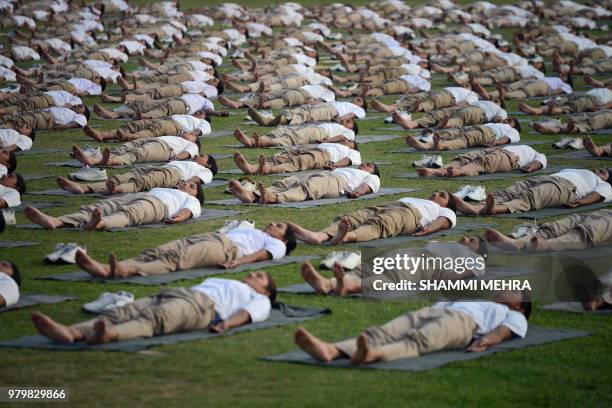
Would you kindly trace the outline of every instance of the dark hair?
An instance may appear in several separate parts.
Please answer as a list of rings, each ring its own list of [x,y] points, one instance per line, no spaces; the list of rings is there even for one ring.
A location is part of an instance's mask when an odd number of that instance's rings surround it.
[[[368,108],[368,104],[366,99],[364,95],[362,98],[363,102],[362,108],[367,112]]]
[[[22,195],[25,194],[26,190],[26,184],[24,178],[19,174],[15,173],[16,179],[17,179],[16,186],[17,191]]]
[[[5,229],[6,223],[5,219],[4,214],[1,210],[0,212],[0,233],[2,233]]]
[[[36,132],[34,128],[32,128],[31,131],[30,136],[29,136],[32,141],[35,141],[36,137]]]
[[[532,311],[532,306],[531,297],[529,293],[530,292],[522,291],[521,293],[522,297],[521,308],[522,306],[524,316],[528,321]]]
[[[353,129],[352,129],[355,135],[357,135],[359,133],[358,124],[357,126],[357,121],[353,119]]]
[[[9,173],[13,173],[17,167],[17,160],[15,152],[11,152],[9,155],[9,160],[7,168],[8,172]]]
[[[200,138],[196,138],[196,141],[194,143],[197,145],[198,149],[198,153],[201,149],[201,143],[199,139]]]
[[[205,203],[204,202],[204,193],[201,185],[197,183],[196,188],[196,197],[200,203],[201,204]]]
[[[208,111],[204,111],[205,115],[204,114],[204,119],[210,124],[212,124],[212,116]]]
[[[219,96],[220,95],[224,92],[224,84],[222,80],[220,79],[219,78],[216,87]]]
[[[546,65],[543,61],[542,63],[542,67],[541,70],[543,74],[546,74]]]
[[[20,288],[22,282],[21,275],[19,269],[16,264],[11,261],[8,261],[11,266],[12,270],[12,274],[11,277],[17,284]]]
[[[607,169],[608,173],[608,178],[607,182],[612,185],[612,168],[609,168]]]
[[[266,272],[266,273],[268,280],[268,285],[266,286],[266,290],[269,294],[268,297],[271,303],[274,304],[276,299],[277,293],[277,287],[276,283],[272,277],[270,273]]]
[[[377,163],[372,162],[373,167],[373,169],[374,167],[372,175],[373,174],[379,177],[379,178],[381,177],[379,167],[375,164]]]
[[[286,251],[285,255],[289,255],[296,247],[297,243],[296,244],[296,239],[293,232],[288,226],[283,237],[286,242],[285,243],[286,247]]]
[[[84,110],[84,112],[83,113],[87,120],[88,122],[90,119],[90,111],[86,104],[83,104]]]
[[[102,92],[103,90],[104,92],[107,86],[107,82],[105,78],[101,77],[100,76],[100,82]]]
[[[352,143],[354,144],[353,149],[354,150],[359,152],[360,151],[358,143],[355,141]]]
[[[209,168],[213,175],[216,175],[218,171],[218,169],[216,161],[214,157],[210,154],[207,155],[208,159],[208,163],[206,167]]]
[[[453,212],[457,212],[457,203],[456,199],[454,195],[447,191],[446,191],[448,195],[448,201],[447,208],[451,209]]]
[[[513,118],[514,128],[520,133],[522,129],[519,120],[515,118]]]
[[[566,81],[568,85],[569,84],[572,88],[574,87],[574,83],[573,78],[571,75],[571,74],[568,73]]]

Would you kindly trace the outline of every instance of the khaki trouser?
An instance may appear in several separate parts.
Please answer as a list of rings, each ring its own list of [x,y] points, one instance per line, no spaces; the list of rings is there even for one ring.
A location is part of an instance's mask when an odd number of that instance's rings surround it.
[[[279,203],[290,202],[297,202],[327,198],[335,198],[341,196],[348,188],[345,178],[339,175],[327,173],[319,173],[306,176],[290,176],[274,182],[267,190],[271,193],[276,194]]]
[[[21,112],[25,112],[48,108],[54,106],[53,98],[47,94],[41,93],[34,94],[26,94],[14,96],[0,101],[0,105],[5,114],[13,114]]]
[[[179,123],[169,118],[159,118],[155,119],[149,119],[134,121],[127,123],[118,129],[126,133],[130,133],[132,138],[149,138],[163,136],[179,136],[183,131]]]
[[[122,107],[115,109],[114,112],[118,113],[123,117],[133,117],[140,113],[146,113],[154,118],[159,118],[181,114],[190,114],[190,108],[181,98],[170,98],[170,99],[158,101],[144,102],[138,101],[129,103]]]
[[[356,241],[361,242],[392,237],[400,235],[409,235],[415,233],[420,225],[421,215],[415,208],[412,208],[398,201],[395,202],[385,203],[364,208],[335,218],[332,224],[321,231],[332,237],[336,235],[341,218],[346,217],[349,219],[350,229],[357,234]]]
[[[70,214],[58,217],[63,223],[73,227],[83,227],[91,218],[94,210],[101,209],[103,214],[106,228],[119,228],[138,225],[155,223],[164,221],[168,217],[166,204],[157,198],[144,193],[110,198],[94,204],[82,206],[77,212]]]
[[[279,146],[288,146],[314,144],[321,143],[328,138],[328,135],[324,129],[317,126],[309,125],[297,125],[295,126],[283,126],[269,132],[266,136]]]
[[[454,98],[451,93],[445,90],[435,91],[428,93],[426,98],[419,100],[417,111],[422,112],[429,112],[435,110],[451,107],[455,104]]]
[[[457,156],[443,168],[453,167],[455,168],[460,167],[464,176],[475,176],[484,173],[499,173],[510,172],[518,167],[518,157],[513,153],[502,148],[492,149],[478,150]]]
[[[50,81],[46,82],[45,87],[46,91],[56,91],[61,90],[65,91],[74,95],[77,95],[77,90],[75,86],[71,83],[66,81],[58,80],[54,80],[56,81]]]
[[[305,91],[298,89],[283,89],[276,91],[272,91],[262,94],[256,95],[252,97],[240,100],[247,105],[257,105],[260,100],[269,103],[271,109],[278,109],[284,107],[300,106],[306,104],[310,96]]]
[[[445,129],[438,131],[441,142],[442,140],[448,150],[456,150],[469,147],[479,147],[488,146],[496,141],[496,135],[493,129],[480,125],[466,127]]]
[[[171,75],[153,75],[149,77],[142,78],[141,81],[146,82],[177,83],[194,80],[191,74],[187,72],[183,72]]]
[[[572,202],[576,200],[575,185],[565,179],[559,177],[545,176],[539,176],[532,178],[516,182],[510,187],[500,190],[494,193],[494,199],[496,204],[500,204],[507,208],[510,213],[525,212],[551,207],[558,207]]]
[[[566,96],[557,98],[558,99],[554,102],[560,106],[569,108],[571,110],[567,113],[578,113],[594,111],[598,106],[598,101],[596,97],[592,95],[582,94],[571,94]]]
[[[581,133],[586,133],[597,130],[604,129],[612,128],[612,111],[609,110],[605,111],[597,112],[588,114],[584,117],[574,119],[576,129]]]
[[[310,122],[321,122],[330,121],[338,115],[336,108],[332,105],[328,104],[321,104],[317,105],[308,105],[301,107],[282,111],[281,116],[281,124],[285,125],[289,124],[294,125]]]
[[[506,88],[509,92],[505,96],[510,99],[521,99],[542,96],[547,96],[549,91],[549,87],[545,81],[539,80],[528,80],[524,81],[519,81],[508,85]],[[491,96],[498,96],[492,93]]]
[[[462,107],[449,107],[439,110],[435,110],[428,112],[416,121],[419,127],[431,127],[436,125],[443,119],[450,116],[459,111]]]
[[[275,77],[259,81],[249,85],[251,92],[257,92],[259,88],[261,82],[263,82],[269,92],[278,91],[284,89],[295,89],[308,84],[308,81],[303,77],[296,74],[292,74],[284,77]]]
[[[146,250],[136,257],[122,262],[127,266],[136,269],[140,275],[155,275],[190,269],[217,265],[237,258],[238,249],[232,241],[223,234],[213,233],[205,233],[175,240],[155,248]]]
[[[157,100],[171,98],[177,98],[181,96],[185,93],[182,85],[178,84],[168,84],[168,85],[152,87],[150,88],[141,89],[134,91],[129,94],[131,102],[132,101],[152,102],[153,100]]]
[[[84,66],[79,66],[72,69],[66,69],[58,68],[51,70],[45,71],[44,74],[45,78],[56,79],[61,79],[73,77],[87,79],[95,82],[99,78],[96,72]]]
[[[429,92],[418,92],[416,93],[406,94],[401,97],[394,105],[396,106],[398,110],[409,111],[413,111],[413,109],[418,102],[429,97]]]
[[[169,145],[165,142],[154,138],[155,139],[140,139],[125,143],[121,146],[111,150],[111,155],[112,159],[118,161],[118,165],[127,165],[135,163],[150,162],[167,162],[172,160],[175,158],[175,154]]]
[[[553,250],[562,249],[581,249],[602,244],[610,243],[612,240],[612,209],[605,209],[588,214],[574,214],[556,221],[543,224],[535,234],[538,238],[542,238],[549,244]],[[532,236],[530,235],[520,239],[528,243]]]
[[[267,158],[266,160],[269,165],[276,167],[277,173],[288,172],[295,172],[312,169],[319,169],[330,163],[330,156],[328,152],[314,147],[304,148],[286,150]]]
[[[473,106],[467,106],[455,112],[450,116],[446,125],[449,128],[465,126],[481,124],[486,122],[485,116],[485,112],[481,108]]]
[[[584,74],[588,74],[593,75],[597,73],[606,73],[612,71],[612,59],[611,57],[601,60],[594,61],[587,63],[583,62],[579,68],[580,72]],[[601,80],[608,86],[612,82],[612,78],[605,78]]]
[[[509,67],[505,67],[498,69],[494,70],[485,73],[477,78],[481,85],[486,86],[494,85],[496,82],[504,83],[516,81],[521,79],[513,68]]]
[[[388,361],[406,358],[413,358],[425,354],[448,349],[463,349],[469,345],[478,329],[477,325],[471,317],[461,312],[448,309],[427,307],[396,318],[381,326],[374,326],[365,330],[369,345],[374,349],[382,352],[382,361]],[[342,341],[333,344],[344,354],[351,357],[357,350],[357,343],[355,338]]]
[[[157,295],[140,299],[121,307],[102,312],[100,318],[111,324],[109,328],[117,331],[119,342],[140,337],[149,337],[189,331],[202,330],[208,327],[215,317],[215,306],[213,300],[202,292],[185,288],[168,288],[163,290]],[[98,319],[89,321],[72,326],[81,332],[88,338],[94,337],[93,325]]]
[[[122,174],[118,174],[111,176],[108,180],[120,188],[122,193],[132,193],[145,191],[149,191],[154,188],[171,188],[176,186],[182,179],[182,175],[180,171],[173,167],[158,167],[160,168],[141,167]],[[107,182],[85,183],[94,193],[105,192],[107,189]]]
[[[411,88],[407,82],[401,79],[393,79],[384,82],[379,88],[384,95],[388,95],[405,93],[411,90]],[[372,88],[376,89],[377,87]]]
[[[29,126],[37,130],[46,130],[53,129],[55,122],[53,115],[51,113],[42,111],[33,111],[25,114],[13,115],[8,115],[0,117],[0,126],[14,129],[25,126]]]

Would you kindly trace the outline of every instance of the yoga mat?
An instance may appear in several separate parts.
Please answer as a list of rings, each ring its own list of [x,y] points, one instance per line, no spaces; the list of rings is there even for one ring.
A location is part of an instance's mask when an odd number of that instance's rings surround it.
[[[181,280],[187,280],[206,277],[214,275],[238,273],[253,270],[258,270],[281,265],[286,265],[294,263],[300,263],[317,258],[317,256],[286,256],[280,259],[241,265],[232,269],[226,269],[218,267],[206,267],[174,272],[160,275],[140,276],[133,276],[119,279],[105,280],[94,278],[85,272],[81,271],[38,277],[36,279],[63,281],[79,281],[98,282],[121,283],[127,283],[154,286],[173,282]]]
[[[389,151],[392,153],[417,153],[428,154],[437,153],[435,154],[444,153],[455,153],[457,154],[470,152],[476,150],[486,148],[482,146],[477,147],[473,147],[454,150],[417,150],[412,147],[408,147],[396,150]],[[514,143],[505,145],[503,146],[512,146],[525,145],[530,146],[546,144],[554,142],[550,140],[522,140],[518,143]]]
[[[258,323],[240,326],[223,333],[213,333],[206,330],[194,331],[147,338],[141,338],[120,342],[91,345],[81,342],[70,344],[62,344],[56,343],[40,335],[27,336],[11,340],[0,342],[0,347],[31,348],[65,351],[95,350],[110,351],[137,352],[151,347],[176,344],[184,342],[208,339],[240,333],[272,328],[319,318],[331,313],[330,309],[311,308],[292,306],[281,303],[273,306],[270,317],[265,321]]]
[[[593,160],[601,160],[608,161],[612,160],[612,156],[597,157],[591,156],[588,152],[583,150],[573,151],[554,156],[550,156],[551,159],[571,159],[582,160],[586,159]]]
[[[210,133],[199,137],[202,138],[207,138],[205,139],[212,138],[216,138],[229,136],[233,135],[234,132],[230,130],[221,130],[217,131],[213,131]]]
[[[456,225],[456,227],[451,229],[443,230],[423,236],[407,235],[398,236],[389,238],[366,242],[354,243],[365,247],[376,247],[397,245],[409,242],[423,240],[429,240],[433,238],[441,237],[453,234],[469,232],[478,229],[495,227],[497,224],[467,223],[461,223]]]
[[[67,152],[68,149],[57,148],[47,147],[34,147],[28,150],[22,150],[15,153],[18,155],[33,155],[49,153]]]
[[[196,218],[191,218],[179,224],[172,224],[160,223],[141,225],[129,227],[107,229],[104,231],[113,232],[122,232],[131,231],[135,229],[146,229],[163,228],[172,225],[181,225],[190,224],[196,222],[232,216],[243,213],[242,211],[226,210],[205,208],[200,216]],[[14,227],[25,229],[42,229],[42,227],[36,224],[21,224]],[[68,231],[77,232],[84,230],[81,228],[62,228],[61,231]]]
[[[476,181],[499,180],[504,180],[511,177],[520,177],[542,175],[556,173],[568,167],[565,166],[548,166],[547,168],[533,173],[522,173],[521,171],[517,170],[505,173],[492,173],[488,174],[484,173],[477,176],[465,176],[449,178],[443,177],[419,177],[416,172],[404,173],[397,175],[396,177],[402,178],[428,180],[434,179],[443,180],[455,180],[453,179],[462,180]]]
[[[391,195],[403,193],[409,193],[419,191],[419,188],[381,188],[377,193],[369,194],[354,199],[350,199],[345,197],[329,198],[299,202],[294,202],[274,204],[246,204],[241,202],[238,198],[210,201],[209,204],[224,205],[262,206],[288,208],[311,208],[319,206],[323,206],[333,204],[340,204],[364,199],[368,199]]]
[[[40,242],[38,241],[18,240],[0,240],[0,248],[12,248],[25,247],[34,246],[40,244]]]
[[[70,296],[59,295],[55,295],[32,293],[21,294],[19,301],[15,304],[6,308],[0,308],[0,313],[32,306],[46,304],[53,304],[60,303],[66,301],[77,299],[76,297]]]
[[[54,177],[56,176],[52,174],[22,174],[23,179],[26,181],[37,180],[44,179]]]
[[[590,335],[590,333],[577,330],[530,327],[525,339],[517,338],[502,343],[483,352],[473,353],[457,350],[441,351],[424,355],[417,357],[357,366],[350,365],[349,359],[341,359],[328,363],[319,362],[300,350],[296,350],[279,355],[264,357],[265,361],[288,362],[323,366],[327,367],[369,369],[394,370],[413,372],[426,371],[441,367],[453,362],[473,360],[499,352],[505,352],[558,341],[583,337]]]
[[[605,208],[611,206],[612,203],[607,203],[601,202],[595,204],[573,208],[558,207],[541,209],[534,211],[509,214],[499,214],[496,216],[508,218],[533,219],[532,220],[565,215],[571,215],[578,212],[583,212]]]
[[[22,210],[27,206],[31,206],[38,209],[43,209],[55,207],[60,206],[65,206],[69,204],[62,202],[23,202],[18,206],[10,209],[21,210]]]
[[[601,309],[593,311],[588,311],[584,310],[580,302],[561,302],[557,303],[546,305],[539,307],[543,310],[577,313],[588,315],[612,315],[612,308]]]
[[[385,134],[381,135],[357,135],[356,138],[356,142],[360,144],[365,144],[375,142],[379,142],[396,139],[402,137],[402,135],[396,135]]]
[[[85,166],[79,161],[75,159],[63,161],[55,161],[44,163],[45,166],[52,166],[59,167],[61,166],[75,168],[81,168]],[[160,166],[168,163],[166,162],[149,162],[145,163],[134,163],[129,165],[107,166],[98,165],[93,167],[104,168],[118,169],[125,168],[133,167],[154,166]],[[216,159],[223,159],[233,157],[231,154],[211,154]]]

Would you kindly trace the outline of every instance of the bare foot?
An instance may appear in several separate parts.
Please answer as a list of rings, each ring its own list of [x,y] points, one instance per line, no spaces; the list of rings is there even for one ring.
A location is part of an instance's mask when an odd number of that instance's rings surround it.
[[[259,147],[260,145],[260,136],[255,132],[253,133],[254,145]]]
[[[98,164],[101,165],[109,165],[110,157],[111,152],[109,148],[105,148],[102,155],[102,158]]]
[[[370,102],[371,106],[376,110],[380,112],[390,113],[396,110],[395,106],[391,105],[387,105],[375,99],[371,99]]]
[[[314,358],[320,361],[326,362],[330,362],[335,358],[339,357],[340,353],[336,347],[329,343],[323,341],[314,336],[303,327],[299,327],[294,334],[294,340],[297,346]]]
[[[232,180],[228,183],[231,193],[241,200],[242,202],[247,203],[254,203],[257,198],[255,194],[242,188],[239,182],[235,180]]]
[[[535,130],[541,133],[550,134],[555,134],[560,132],[562,130],[558,127],[548,125],[541,123],[535,122],[534,121],[533,126]]]
[[[343,242],[344,239],[348,232],[349,231],[350,225],[348,218],[344,217],[342,217],[339,223],[338,227],[338,231],[334,237],[330,240],[330,244],[333,245],[337,245]]]
[[[398,124],[402,127],[406,129],[413,129],[419,126],[416,122],[414,122],[410,121],[412,120],[407,120],[400,112],[396,111],[392,112],[392,116],[394,123]]]
[[[104,229],[104,225],[102,209],[100,208],[95,208],[89,221],[85,224],[84,229],[89,231],[94,230],[100,230]]]
[[[64,190],[77,194],[85,194],[89,192],[90,192],[89,189],[78,183],[77,183],[71,181],[66,178],[59,176],[57,180],[58,185]]]
[[[104,139],[98,131],[87,125],[83,128],[84,133],[88,136],[99,142],[104,141]]]
[[[449,166],[451,167],[447,167],[446,172],[447,173],[446,176],[450,178],[457,177],[459,177],[463,175],[460,169]]]
[[[333,290],[333,286],[329,279],[324,278],[323,276],[319,274],[312,264],[308,260],[302,264],[301,271],[301,275],[306,282],[314,289],[316,293],[321,294],[328,294]]]
[[[59,323],[47,316],[39,312],[33,312],[31,316],[34,325],[38,333],[56,342],[67,344],[70,344],[74,342],[73,332],[70,327]]]
[[[106,109],[100,105],[98,104],[94,104],[93,107],[94,112],[99,116],[106,119],[117,119],[121,116],[119,114],[110,110]]]
[[[248,147],[254,147],[254,144],[252,139],[247,136],[238,128],[236,128],[234,132],[234,137],[241,143],[245,146]]]
[[[238,109],[244,107],[244,104],[239,102],[234,101],[222,95],[219,95],[217,99],[219,103],[220,103],[225,106],[234,109]]]
[[[109,95],[105,93],[101,93],[100,95],[100,99],[104,102],[115,103],[119,103],[123,100],[122,99],[121,97],[116,97]]]
[[[513,239],[494,229],[487,228],[484,235],[486,241],[499,248],[510,250],[520,250],[521,248],[520,241]]]
[[[93,337],[85,339],[88,344],[107,343],[117,341],[118,337],[117,331],[113,329],[108,327],[105,320],[101,319],[95,322],[93,326],[93,330],[94,332]]]
[[[246,174],[255,174],[258,170],[257,166],[250,163],[248,161],[241,153],[237,152],[234,155],[234,160],[237,166]]]
[[[596,145],[590,136],[587,136],[583,138],[583,144],[585,148],[592,156],[596,157],[600,157],[604,155],[604,152],[602,148]]]
[[[495,205],[494,197],[493,194],[489,193],[486,198],[485,206],[480,210],[479,214],[482,215],[493,215],[493,209]]]
[[[336,262],[333,267],[332,270],[336,279],[336,287],[334,291],[336,296],[340,297],[344,297],[348,294],[348,290],[345,283],[345,275],[344,270],[340,264]]]
[[[550,247],[546,242],[545,240],[536,236],[533,236],[527,246],[527,250],[530,252],[541,252],[546,251],[550,249]]]
[[[428,168],[417,168],[416,170],[417,174],[421,177],[432,177],[436,176],[436,172],[434,169]]]
[[[271,169],[267,162],[265,155],[264,156],[263,154],[259,156],[258,161],[258,170],[257,170],[259,174],[267,174],[271,173]]]
[[[325,233],[312,231],[292,222],[287,222],[288,226],[294,234],[296,238],[300,240],[308,243],[317,245],[327,241],[330,237]]]
[[[24,214],[28,219],[41,226],[46,230],[52,230],[63,227],[64,223],[58,219],[54,217],[50,216],[35,208],[28,205],[24,210]]]
[[[267,204],[273,204],[278,202],[277,196],[275,194],[271,193],[266,189],[264,184],[260,182],[257,185],[258,190],[260,195],[259,200],[260,203]]]
[[[129,276],[134,274],[122,265],[118,260],[116,254],[112,253],[109,256],[109,262],[110,274],[109,272],[110,278],[116,279]]]
[[[413,136],[411,135],[407,135],[404,140],[410,146],[416,149],[417,150],[427,150],[427,146],[422,142],[417,139]]]
[[[372,349],[368,343],[367,335],[361,334],[357,339],[357,350],[351,358],[351,364],[359,365],[364,364],[372,363],[378,361],[382,358],[382,353]]]
[[[525,103],[522,102],[518,104],[518,109],[522,112],[530,115],[534,115],[539,114],[539,111]]]
[[[77,250],[75,256],[75,260],[78,267],[89,274],[94,277],[103,278],[108,278],[111,272],[109,265],[106,265],[96,261],[82,250]]]
[[[93,166],[96,164],[89,155],[85,154],[82,149],[78,146],[74,145],[72,149],[72,153],[73,157],[85,165],[89,166]]]

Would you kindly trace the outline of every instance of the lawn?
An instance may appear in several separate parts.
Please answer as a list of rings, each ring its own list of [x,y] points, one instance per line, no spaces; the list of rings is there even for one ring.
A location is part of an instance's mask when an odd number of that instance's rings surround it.
[[[523,405],[611,406],[612,324],[606,317],[577,315],[538,310],[537,306],[529,323],[540,326],[578,329],[592,332],[592,336],[492,356],[421,373],[360,370],[338,370],[262,361],[259,357],[285,352],[294,348],[292,337],[295,325],[209,340],[155,348],[145,353],[95,352],[55,352],[19,349],[0,349],[0,385],[69,386],[72,404],[99,406],[268,406],[407,405],[422,406],[493,405],[498,406]],[[58,242],[79,242],[97,259],[105,259],[112,251],[122,259],[174,239],[220,228],[223,219],[147,231],[137,230],[122,233],[25,230],[10,227],[0,236],[4,240],[35,240],[41,243],[32,247],[0,250],[0,259],[15,260],[22,271],[24,291],[76,295],[79,300],[35,308],[63,322],[76,322],[89,318],[79,307],[105,291],[129,290],[137,296],[154,295],[160,288],[134,285],[54,282],[34,279],[41,276],[75,270],[75,266],[47,266],[42,261]],[[308,329],[326,339],[338,339],[355,335],[369,325],[379,324],[422,305],[407,301],[385,302],[282,294],[279,299],[290,304],[331,308],[331,315],[304,324]],[[393,177],[409,170],[411,161],[421,158],[419,154],[400,154],[388,152],[406,146],[401,138],[390,141],[361,145],[364,160],[389,162],[381,166],[383,187],[421,187],[415,196],[426,197],[437,188],[455,191],[463,182],[444,180],[412,180]],[[19,173],[67,175],[69,168],[44,166],[45,162],[67,159],[71,145],[90,143],[80,130],[39,132],[36,147],[62,147],[65,153],[19,156]],[[324,227],[336,215],[364,206],[363,202],[301,210],[249,208],[244,217],[262,227],[269,222],[293,221],[311,228]],[[30,319],[31,308],[0,314],[0,340],[34,334]],[[25,201],[60,201],[68,204],[49,210],[52,215],[67,213],[95,200],[89,198],[34,196],[24,196]],[[262,128],[242,125],[244,110],[225,118],[213,118],[212,130],[232,130],[239,126],[242,130],[264,132]],[[300,282],[299,265],[269,268],[280,287]],[[203,152],[228,154],[235,151],[223,145],[237,144],[231,136],[203,140]],[[381,118],[360,122],[360,134],[385,134],[402,132],[384,130]],[[519,221],[479,217],[469,221],[497,223],[502,231],[508,232]],[[30,191],[57,187],[53,177],[27,183]],[[326,254],[330,248],[299,245],[294,254]],[[222,186],[205,190],[206,201],[227,198]],[[550,160],[548,164],[588,168],[593,162]],[[526,140],[547,139],[556,140],[560,137],[533,135],[524,122],[522,137]],[[512,179],[481,183],[490,191],[509,185]],[[91,124],[104,128],[117,128],[121,122],[92,119]],[[434,90],[446,85],[445,78],[435,75],[433,85]],[[267,150],[250,149],[244,153],[252,160]],[[537,146],[539,151],[552,155],[555,151],[548,144]],[[236,167],[230,158],[219,161],[220,168]],[[596,136],[595,142],[609,141],[611,136]],[[577,89],[585,89],[581,78],[575,78]],[[250,6],[264,4],[259,0],[242,2]],[[187,288],[199,280],[178,282]],[[516,103],[508,103],[507,111],[516,111]],[[18,212],[17,223],[29,222]],[[196,1],[188,1],[183,6],[197,6]],[[390,197],[366,202],[390,201]],[[98,100],[87,98],[89,106]],[[453,154],[443,154],[446,162]],[[244,275],[226,275],[235,279]],[[269,182],[272,177],[260,177]],[[458,239],[457,234],[446,239]]]

